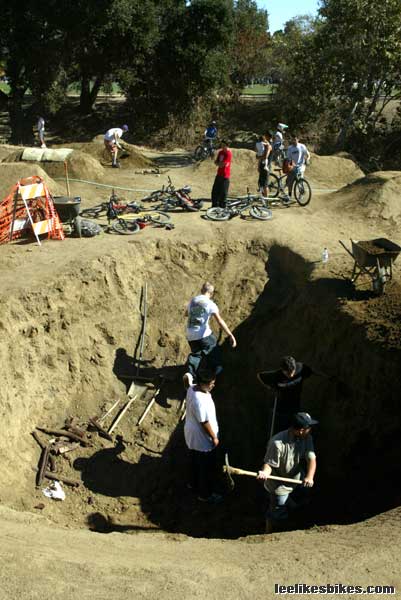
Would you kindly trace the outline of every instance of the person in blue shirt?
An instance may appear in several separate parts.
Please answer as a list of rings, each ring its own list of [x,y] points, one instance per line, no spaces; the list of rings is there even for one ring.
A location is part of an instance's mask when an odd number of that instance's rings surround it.
[[[209,148],[213,151],[214,147],[213,141],[217,139],[218,130],[216,121],[211,121],[211,122],[205,130],[204,135],[205,140]]]

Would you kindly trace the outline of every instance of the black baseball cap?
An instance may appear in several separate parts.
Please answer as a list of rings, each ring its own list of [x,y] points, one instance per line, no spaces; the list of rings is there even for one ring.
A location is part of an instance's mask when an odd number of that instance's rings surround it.
[[[299,412],[293,415],[292,423],[293,427],[298,428],[308,428],[314,425],[318,424],[318,421],[313,419],[312,418],[309,413],[303,412]]]

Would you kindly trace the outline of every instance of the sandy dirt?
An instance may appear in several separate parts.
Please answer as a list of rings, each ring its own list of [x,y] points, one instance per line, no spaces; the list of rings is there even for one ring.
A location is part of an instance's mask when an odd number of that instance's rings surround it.
[[[209,222],[202,213],[173,214],[174,229],[170,231],[148,227],[133,237],[103,233],[95,238],[44,242],[42,246],[23,241],[0,247],[0,357],[4,373],[0,394],[3,430],[0,446],[1,549],[0,598],[118,598],[199,597],[265,598],[274,596],[274,583],[345,583],[355,585],[400,585],[400,489],[392,480],[399,444],[401,425],[399,413],[401,305],[401,280],[398,261],[384,297],[373,296],[370,278],[363,278],[355,290],[348,281],[354,262],[337,242],[385,237],[401,245],[399,201],[401,172],[382,172],[365,177],[348,156],[314,157],[307,175],[315,192],[310,206],[274,207],[271,222],[235,218],[225,223]],[[180,411],[184,394],[180,382],[187,349],[183,328],[185,303],[206,278],[216,282],[216,300],[240,343],[236,352],[223,345],[226,369],[215,393],[224,443],[234,464],[256,471],[262,459],[271,400],[256,384],[256,370],[277,365],[280,355],[291,353],[338,379],[308,382],[303,403],[322,422],[317,443],[321,457],[313,507],[291,523],[290,531],[263,536],[265,496],[254,480],[240,481],[221,507],[201,506],[186,487],[186,459]],[[182,149],[162,154],[138,147],[117,173],[104,162],[99,139],[77,148],[71,166],[71,195],[81,196],[84,208],[108,199],[111,189],[73,180],[84,180],[114,186],[121,200],[138,199],[172,179],[176,187],[191,184],[193,198],[204,198],[206,209],[216,169],[210,160],[195,166]],[[141,374],[152,378],[149,386],[139,386],[137,399],[109,442],[92,430],[87,433],[90,445],[57,458],[57,474],[80,482],[77,488],[66,487],[66,501],[58,503],[48,499],[34,486],[40,449],[29,433],[37,426],[60,429],[71,415],[84,430],[90,417],[103,415],[119,398],[121,407],[126,402],[141,328],[141,291],[146,281],[149,289],[147,330]],[[231,189],[233,196],[256,190],[255,154],[235,148]],[[2,162],[2,195],[20,177],[43,173],[37,165]],[[65,184],[54,166],[48,168],[47,183],[55,195],[65,194]],[[152,411],[139,428],[138,421],[162,376],[164,382]],[[329,249],[329,263],[320,262],[324,247]],[[161,175],[140,172],[157,166]],[[350,486],[353,499],[343,492]],[[51,437],[40,431],[43,442]]]

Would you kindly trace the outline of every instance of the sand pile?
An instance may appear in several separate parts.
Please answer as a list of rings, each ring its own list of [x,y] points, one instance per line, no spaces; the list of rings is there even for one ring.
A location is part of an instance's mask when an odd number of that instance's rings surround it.
[[[57,183],[36,163],[16,162],[18,163],[0,163],[0,199],[3,199],[8,193],[15,183],[20,179],[34,175],[37,175],[43,178],[47,185],[50,191],[54,195],[64,195],[64,186]]]
[[[89,154],[75,149],[67,158],[68,170],[70,178],[83,179],[93,181],[101,181],[104,177],[104,170],[98,160]],[[64,162],[42,161],[38,162],[34,161],[23,161],[27,165],[36,165],[45,170],[48,175],[53,178],[59,178],[64,177],[65,173]],[[16,163],[22,161],[22,155],[25,148],[18,148],[7,155],[3,160],[4,163]],[[68,145],[72,147],[77,145]],[[62,149],[61,145],[58,149]]]
[[[104,177],[104,169],[97,159],[87,153],[75,149],[67,158],[68,172],[70,178],[81,179],[92,181],[102,181]],[[42,162],[41,165],[51,177],[64,177],[64,164],[61,162]]]
[[[364,176],[363,171],[356,165],[351,156],[345,153],[329,156],[322,156],[312,153],[311,163],[306,172],[307,179],[310,180],[315,187],[328,188],[339,188],[352,182]]]
[[[103,165],[111,165],[110,155],[105,148],[103,140],[103,135],[98,135],[91,142],[85,143],[75,143],[69,144],[69,147],[73,148],[93,157]],[[123,140],[123,144],[127,151],[127,152],[120,153],[120,161],[122,166],[133,168],[145,168],[154,166],[151,160],[145,157],[135,146],[128,143]]]
[[[401,222],[401,205],[400,201],[401,191],[401,171],[387,171],[372,173],[348,185],[330,196],[327,200],[331,208],[339,209],[368,219],[382,219],[395,225]]]

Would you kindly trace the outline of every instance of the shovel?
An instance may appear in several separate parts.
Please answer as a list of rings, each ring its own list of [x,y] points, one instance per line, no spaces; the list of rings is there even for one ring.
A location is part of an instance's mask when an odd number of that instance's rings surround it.
[[[252,477],[256,478],[258,474],[257,472],[248,471],[240,468],[236,468],[229,465],[228,456],[228,452],[225,455],[225,464],[223,467],[223,472],[227,474],[228,478],[229,484],[230,489],[233,490],[235,485],[231,475],[243,475]],[[266,478],[269,479],[294,484],[301,484],[304,482],[301,480],[270,475]]]

